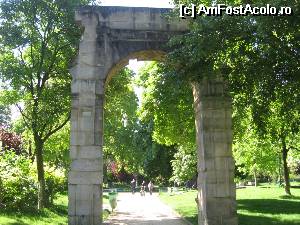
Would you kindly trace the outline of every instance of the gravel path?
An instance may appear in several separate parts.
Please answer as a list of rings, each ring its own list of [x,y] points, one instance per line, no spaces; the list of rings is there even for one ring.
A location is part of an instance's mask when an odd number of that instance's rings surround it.
[[[167,206],[159,200],[158,196],[154,193],[151,197],[148,192],[143,198],[139,193],[133,195],[130,193],[118,193],[118,202],[117,207],[114,213],[110,216],[109,220],[104,223],[106,225],[189,225],[180,218],[180,217],[173,212],[172,209]]]

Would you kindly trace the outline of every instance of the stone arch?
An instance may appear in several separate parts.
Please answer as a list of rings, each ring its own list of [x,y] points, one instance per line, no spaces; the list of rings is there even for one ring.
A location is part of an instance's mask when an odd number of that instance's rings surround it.
[[[171,9],[119,7],[103,7],[87,6],[79,9],[76,13],[76,19],[82,26],[84,30],[80,43],[78,55],[73,66],[70,70],[72,78],[71,144],[70,154],[71,165],[68,182],[69,208],[68,206],[69,224],[74,225],[101,225],[102,200],[103,160],[102,154],[103,140],[103,106],[105,85],[116,71],[127,63],[130,58],[137,58],[141,60],[150,59],[161,59],[168,50],[166,44],[171,37],[177,34],[186,32],[188,28],[185,20],[170,21],[165,16]],[[234,166],[231,150],[232,139],[231,120],[231,102],[221,77],[210,80],[204,80],[200,83],[193,83],[196,132],[198,159],[198,202],[199,216],[198,225],[237,225],[235,194],[235,188],[233,180]]]

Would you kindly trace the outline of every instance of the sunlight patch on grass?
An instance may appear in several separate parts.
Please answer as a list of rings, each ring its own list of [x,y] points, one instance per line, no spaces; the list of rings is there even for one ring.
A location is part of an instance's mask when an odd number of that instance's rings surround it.
[[[267,225],[271,224],[282,225],[295,225],[300,224],[300,189],[291,189],[293,196],[288,196],[284,195],[284,189],[271,185],[264,185],[260,187],[248,187],[244,189],[238,189],[237,193],[238,211],[239,225]],[[197,225],[197,206],[194,199],[195,199],[197,192],[195,191],[190,191],[179,195],[169,196],[166,192],[160,195],[161,200],[169,205],[182,216],[194,224]]]

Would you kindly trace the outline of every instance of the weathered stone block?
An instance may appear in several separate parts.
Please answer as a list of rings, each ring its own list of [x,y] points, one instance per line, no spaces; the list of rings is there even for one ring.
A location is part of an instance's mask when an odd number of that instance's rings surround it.
[[[78,200],[87,201],[91,201],[93,198],[93,185],[91,184],[77,184],[76,187],[76,199]]]
[[[209,159],[214,158],[215,154],[215,150],[214,143],[210,142],[206,140],[204,141],[203,139],[203,150],[199,150],[202,151],[203,151],[204,157],[203,155],[203,159],[204,163],[203,161],[204,164],[206,160]]]
[[[71,131],[71,145],[94,145],[94,132],[86,131]]]
[[[81,95],[80,96],[79,101],[79,105],[81,108],[88,107],[94,107],[95,105],[96,100],[96,96],[95,95],[83,94]]]
[[[210,171],[215,170],[215,163],[214,158],[207,158],[204,160],[205,170]]]
[[[204,174],[204,179],[205,179],[207,184],[213,184],[217,183],[217,175],[215,170],[207,170]]]
[[[215,162],[216,170],[221,170],[229,172],[234,170],[234,162],[232,157],[228,156],[229,157],[217,157],[215,158]]]
[[[227,143],[231,144],[232,142],[232,131],[229,129],[225,129],[227,130],[214,131],[213,136],[213,142],[222,143]]]
[[[224,217],[225,218],[232,216],[232,200],[229,198],[207,198],[206,210],[208,220],[209,219],[219,219],[219,221],[222,221]],[[221,224],[222,224],[222,222],[218,223]]]
[[[71,117],[71,122],[70,127],[71,125],[71,131],[78,131],[78,126],[77,119],[76,121],[73,117],[73,120]]]
[[[100,215],[102,211],[102,186],[98,185],[93,185],[93,211],[94,215]]]
[[[92,111],[83,111],[82,110],[81,115],[78,120],[79,124],[78,131],[84,131],[82,132],[89,131],[94,131],[94,112]]]
[[[71,146],[70,153],[70,158],[73,159],[93,159],[102,157],[102,146],[96,146],[92,145],[94,146]]]
[[[77,79],[72,82],[71,89],[72,93],[88,93],[92,95],[95,94],[95,90],[96,82],[95,80],[81,79]]]
[[[102,184],[103,178],[103,171],[96,171],[98,172],[91,171],[87,172],[77,171],[70,171],[69,174],[68,180],[69,184]]]
[[[205,132],[206,131],[210,131],[221,130],[225,129],[227,125],[226,124],[226,120],[223,118],[217,118],[211,117],[213,118],[208,118],[203,121],[203,126],[202,126]]]
[[[79,45],[80,53],[81,54],[89,54],[93,56],[96,54],[97,54],[97,42],[96,38],[92,40],[89,40],[81,41]]]
[[[76,214],[79,215],[92,215],[93,211],[92,213],[92,208],[91,201],[89,200],[78,200],[77,198],[76,205]]]
[[[103,134],[98,132],[95,132],[94,135],[95,136],[94,141],[94,145],[99,145],[103,146]]]
[[[222,225],[236,225],[238,224],[238,220],[237,215],[233,214],[233,215],[235,215],[228,218],[224,218],[222,222]]]
[[[209,198],[216,197],[217,193],[216,186],[218,185],[215,183],[207,183],[205,186],[205,191],[206,195],[204,196],[206,199]]]
[[[100,109],[99,112],[96,112],[95,120],[94,121],[95,131],[99,131],[97,132],[101,133],[103,132],[103,118],[101,114]]]
[[[232,155],[230,145],[229,143],[221,143],[215,142],[214,144],[214,148],[215,156],[218,157],[230,157]]]
[[[215,197],[222,198],[232,197],[230,195],[230,190],[229,183],[227,182],[223,183],[225,182],[218,182],[216,186],[216,193]],[[221,179],[224,180],[226,179]]]
[[[72,161],[71,166],[71,170],[74,171],[102,171],[103,169],[103,165],[102,158],[98,157],[100,158],[88,159],[76,159]]]
[[[75,216],[76,214],[76,185],[73,185],[69,184],[68,187],[68,215],[71,216]]]

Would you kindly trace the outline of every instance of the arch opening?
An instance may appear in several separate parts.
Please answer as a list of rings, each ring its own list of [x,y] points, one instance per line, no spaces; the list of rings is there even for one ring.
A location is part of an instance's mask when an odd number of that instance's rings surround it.
[[[138,61],[163,61],[165,57],[166,53],[165,51],[161,50],[142,50],[144,51],[130,52],[128,56],[123,58],[111,66],[106,77],[105,84],[105,86],[107,86],[112,77],[116,74],[123,68],[129,64],[129,60],[131,60],[135,59]]]

